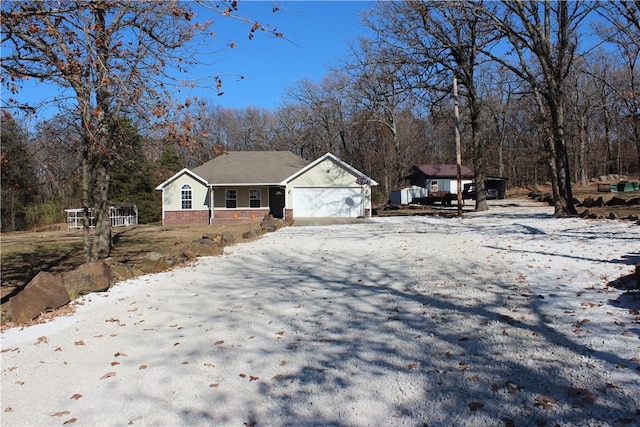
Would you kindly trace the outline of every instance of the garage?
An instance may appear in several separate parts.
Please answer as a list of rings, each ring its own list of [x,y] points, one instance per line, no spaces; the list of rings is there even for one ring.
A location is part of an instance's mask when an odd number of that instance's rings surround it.
[[[351,217],[355,218],[364,216],[363,195],[363,189],[360,187],[312,187],[302,188],[298,187],[293,189],[293,210],[295,217]]]

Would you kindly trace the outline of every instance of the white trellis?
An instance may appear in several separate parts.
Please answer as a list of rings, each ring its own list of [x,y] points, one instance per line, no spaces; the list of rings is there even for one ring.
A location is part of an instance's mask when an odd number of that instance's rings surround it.
[[[126,204],[128,205],[111,206],[109,210],[111,225],[113,227],[124,227],[138,224],[138,210],[136,204]],[[68,229],[81,229],[83,226],[83,209],[73,208],[75,209],[66,209]],[[93,208],[89,208],[89,219],[90,227],[95,227],[95,217]]]

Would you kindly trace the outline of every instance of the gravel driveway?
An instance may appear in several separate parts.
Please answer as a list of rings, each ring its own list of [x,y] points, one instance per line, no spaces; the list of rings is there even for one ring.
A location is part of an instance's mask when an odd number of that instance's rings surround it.
[[[384,218],[350,224],[287,227],[251,243],[229,247],[227,253],[173,271],[122,282],[107,293],[85,297],[74,314],[49,323],[2,333],[2,425],[72,425],[387,426],[597,426],[640,425],[640,304],[636,295],[613,287],[640,262],[640,227],[631,223],[552,218],[549,208],[506,205],[460,219],[428,217]]]

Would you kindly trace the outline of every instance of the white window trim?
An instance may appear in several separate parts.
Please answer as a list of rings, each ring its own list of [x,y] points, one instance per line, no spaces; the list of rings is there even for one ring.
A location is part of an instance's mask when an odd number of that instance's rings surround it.
[[[180,206],[181,210],[193,210],[193,191],[192,186],[188,184],[184,184],[181,188]],[[187,200],[188,201],[190,205],[190,207],[185,209],[184,204]],[[189,199],[185,198],[185,195],[188,190],[188,198]]]

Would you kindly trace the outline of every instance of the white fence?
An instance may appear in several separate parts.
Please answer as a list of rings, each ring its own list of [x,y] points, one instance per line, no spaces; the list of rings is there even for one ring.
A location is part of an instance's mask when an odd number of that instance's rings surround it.
[[[110,218],[112,227],[124,227],[138,224],[138,210],[136,205],[127,205],[125,206],[114,206],[110,207]],[[68,229],[81,229],[83,226],[83,209],[66,209]],[[89,217],[90,227],[95,227],[95,217],[93,208],[89,208]]]

